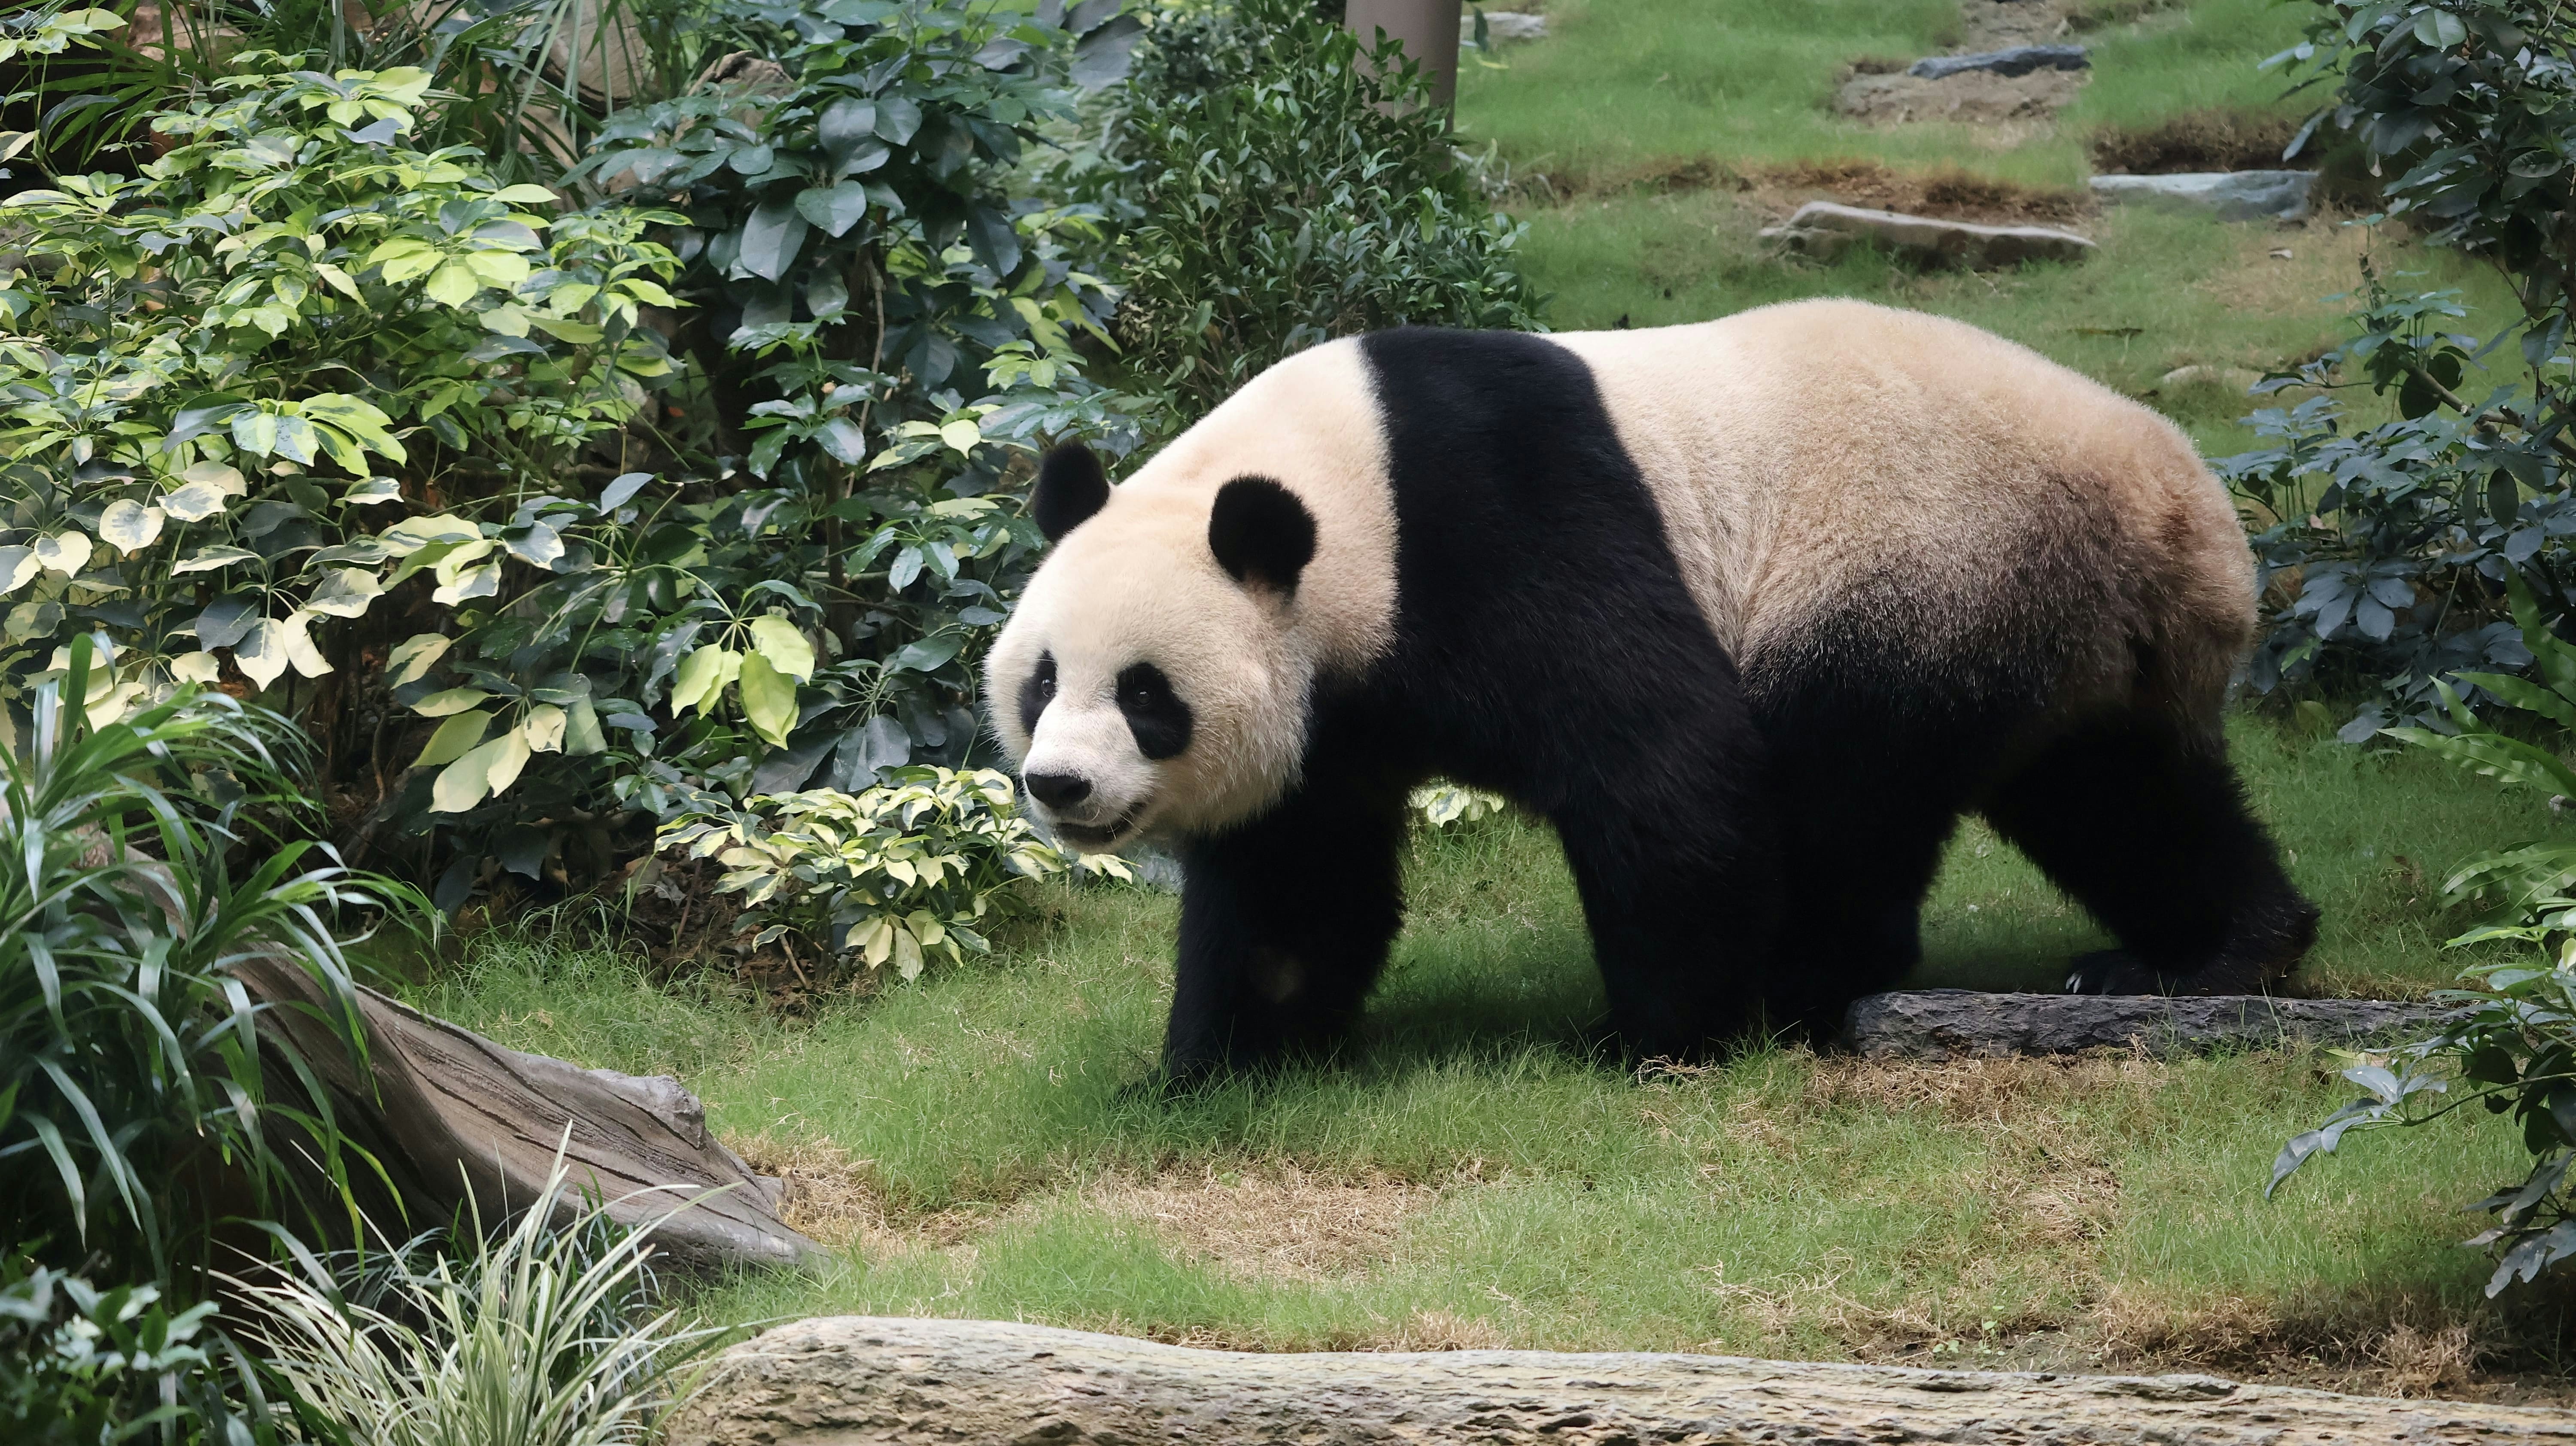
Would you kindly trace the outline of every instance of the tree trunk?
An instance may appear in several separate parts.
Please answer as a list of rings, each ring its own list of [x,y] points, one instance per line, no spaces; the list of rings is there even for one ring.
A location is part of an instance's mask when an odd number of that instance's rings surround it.
[[[1567,1443],[1571,1446],[1798,1446],[1941,1441],[2012,1446],[2286,1446],[2576,1441],[2576,1413],[2535,1408],[2369,1398],[2238,1383],[2208,1376],[2108,1377],[1928,1370],[1674,1355],[1479,1351],[1429,1354],[1253,1354],[1211,1351],[1015,1323],[835,1317],[786,1325],[728,1351],[714,1385],[675,1420],[665,1446],[974,1446],[1005,1443],[1236,1446],[1240,1443]]]

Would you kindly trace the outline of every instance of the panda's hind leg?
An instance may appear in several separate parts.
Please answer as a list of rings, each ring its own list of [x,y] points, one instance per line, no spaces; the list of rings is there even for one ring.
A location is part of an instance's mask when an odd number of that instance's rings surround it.
[[[2120,947],[2078,959],[2066,987],[2078,993],[2261,993],[2289,976],[2314,940],[2319,912],[2289,881],[2266,829],[2252,816],[2219,734],[2150,714],[2131,714],[2088,724],[2062,736],[1992,790],[1982,809],[1992,824],[2117,937]]]

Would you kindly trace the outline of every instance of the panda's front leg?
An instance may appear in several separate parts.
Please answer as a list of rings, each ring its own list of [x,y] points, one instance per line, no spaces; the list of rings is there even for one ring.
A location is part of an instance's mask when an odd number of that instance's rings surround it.
[[[1403,791],[1310,782],[1264,816],[1215,836],[1188,842],[1180,850],[1185,869],[1175,992],[1163,1057],[1163,1077],[1170,1086],[1192,1084],[1220,1070],[1258,1067],[1293,1053],[1328,1047],[1353,1025],[1401,924],[1400,852],[1405,830]]]

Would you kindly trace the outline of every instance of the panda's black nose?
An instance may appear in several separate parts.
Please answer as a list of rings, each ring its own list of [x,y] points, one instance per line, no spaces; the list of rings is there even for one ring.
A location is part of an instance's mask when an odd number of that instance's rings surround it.
[[[1031,773],[1024,776],[1024,781],[1030,792],[1039,802],[1051,809],[1062,809],[1080,802],[1092,793],[1092,782],[1078,775],[1055,773]]]

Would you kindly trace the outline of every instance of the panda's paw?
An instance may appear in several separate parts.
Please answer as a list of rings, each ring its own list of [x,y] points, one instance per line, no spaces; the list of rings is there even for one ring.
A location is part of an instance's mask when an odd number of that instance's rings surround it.
[[[2065,993],[2099,995],[2144,995],[2169,993],[2172,985],[2168,979],[2137,956],[2122,950],[2113,949],[2092,952],[2076,957],[2065,983]]]

